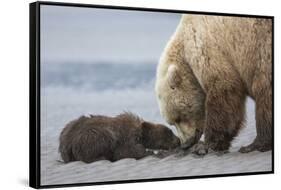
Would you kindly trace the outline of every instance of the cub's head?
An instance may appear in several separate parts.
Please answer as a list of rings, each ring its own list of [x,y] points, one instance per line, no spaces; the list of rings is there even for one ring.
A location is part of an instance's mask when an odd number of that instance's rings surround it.
[[[153,149],[157,149],[168,150],[173,149],[179,146],[180,146],[180,141],[178,137],[173,134],[172,130],[165,126],[160,124],[154,124],[149,122],[145,122],[145,121],[141,123],[142,135],[142,143],[146,148]]]

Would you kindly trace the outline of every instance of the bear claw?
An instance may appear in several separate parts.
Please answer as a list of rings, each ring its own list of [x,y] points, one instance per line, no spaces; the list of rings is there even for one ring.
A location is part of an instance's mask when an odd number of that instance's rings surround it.
[[[264,144],[253,142],[253,143],[247,146],[242,146],[239,150],[240,153],[248,153],[253,151],[257,151],[264,152],[271,150],[272,148],[270,144]]]
[[[192,153],[197,155],[202,156],[206,155],[208,152],[208,148],[203,142],[199,142],[193,146],[191,151]]]

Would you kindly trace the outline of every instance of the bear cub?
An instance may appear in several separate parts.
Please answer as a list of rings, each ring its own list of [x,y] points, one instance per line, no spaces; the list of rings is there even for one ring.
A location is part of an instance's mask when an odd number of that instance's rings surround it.
[[[177,148],[180,144],[178,137],[176,137],[170,129],[163,125],[150,123],[143,120],[137,116],[131,113],[124,113],[115,117],[111,117],[96,115],[90,115],[89,117],[83,116],[68,123],[62,131],[59,139],[60,143],[59,147],[59,151],[64,162],[67,163],[73,161],[82,161],[86,163],[89,163],[103,159],[113,161],[119,160],[123,158],[132,158],[139,159],[149,155],[153,155],[155,153],[151,150],[171,150]]]

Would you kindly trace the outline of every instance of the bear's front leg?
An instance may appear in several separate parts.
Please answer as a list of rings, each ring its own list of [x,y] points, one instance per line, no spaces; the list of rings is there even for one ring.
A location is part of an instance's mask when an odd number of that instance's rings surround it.
[[[199,155],[203,155],[207,154],[209,150],[214,151],[218,153],[222,153],[227,152],[230,146],[232,140],[237,134],[239,130],[243,125],[245,109],[245,97],[244,92],[241,92],[241,89],[238,89],[234,86],[228,85],[223,83],[215,85],[211,89],[207,94],[206,99],[206,121],[204,129],[204,143],[200,142],[192,147],[192,152]]]

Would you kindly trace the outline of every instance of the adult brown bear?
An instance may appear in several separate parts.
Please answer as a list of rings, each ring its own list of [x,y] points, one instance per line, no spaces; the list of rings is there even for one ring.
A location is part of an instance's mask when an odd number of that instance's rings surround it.
[[[196,144],[193,149],[195,153],[202,154],[206,154],[209,148],[215,151],[227,151],[233,138],[237,135],[243,124],[245,112],[245,102],[247,95],[256,101],[256,123],[257,135],[254,141],[249,146],[241,147],[240,152],[248,152],[256,150],[263,151],[271,150],[272,146],[272,18],[255,18],[220,16],[188,15],[183,16],[175,33],[171,38],[164,51],[157,69],[157,78],[155,88],[161,113],[168,123],[176,126],[183,147],[190,147],[199,141],[200,137],[204,132],[205,142]]]

